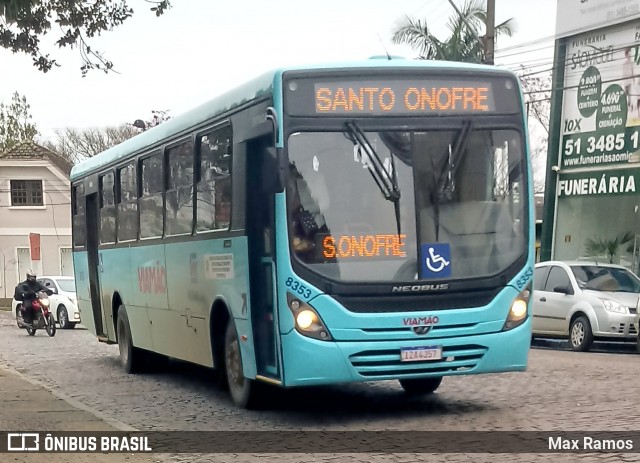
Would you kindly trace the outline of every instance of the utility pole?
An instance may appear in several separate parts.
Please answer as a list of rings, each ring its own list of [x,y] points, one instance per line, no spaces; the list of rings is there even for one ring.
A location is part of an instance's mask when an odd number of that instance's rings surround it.
[[[485,39],[485,60],[486,64],[494,65],[494,56],[495,34],[495,0],[487,0],[486,30]]]

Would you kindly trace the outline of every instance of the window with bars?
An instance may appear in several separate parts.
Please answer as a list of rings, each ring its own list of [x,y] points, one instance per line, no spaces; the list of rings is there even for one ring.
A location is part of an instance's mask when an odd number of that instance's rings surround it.
[[[11,206],[43,206],[43,187],[42,180],[10,180],[11,196]]]

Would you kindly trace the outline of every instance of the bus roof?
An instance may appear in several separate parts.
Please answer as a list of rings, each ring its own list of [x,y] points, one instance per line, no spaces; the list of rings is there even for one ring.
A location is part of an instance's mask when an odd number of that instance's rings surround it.
[[[379,68],[383,69],[404,68],[431,68],[441,70],[467,70],[477,72],[501,73],[514,76],[512,71],[491,66],[470,63],[427,60],[410,60],[394,57],[390,60],[385,56],[377,56],[368,60],[283,67],[268,72],[216,97],[205,103],[139,134],[84,161],[73,167],[70,177],[72,181],[76,180],[120,159],[125,159],[130,155],[151,146],[160,144],[165,140],[252,100],[273,93],[274,84],[285,71],[359,68]]]

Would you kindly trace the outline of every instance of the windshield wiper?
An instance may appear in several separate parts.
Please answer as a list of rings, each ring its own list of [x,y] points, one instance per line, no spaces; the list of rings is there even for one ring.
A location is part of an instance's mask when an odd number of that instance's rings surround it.
[[[431,198],[434,208],[434,216],[436,240],[439,241],[439,221],[440,203],[443,196],[447,193],[452,193],[454,189],[454,179],[465,151],[468,139],[473,127],[473,120],[465,120],[455,140],[453,148],[451,142],[448,146],[448,157],[442,167],[439,174],[436,174],[436,170],[433,157],[431,157],[432,163],[432,171],[434,176],[434,180],[431,192]]]
[[[345,123],[352,142],[359,145],[365,152],[369,160],[368,166],[370,166],[369,171],[378,187],[385,199],[393,202],[394,206],[398,236],[401,232],[401,226],[399,202],[401,195],[397,180],[395,163],[392,152],[390,158],[392,174],[389,174],[381,159],[368,140],[365,134],[355,121]]]

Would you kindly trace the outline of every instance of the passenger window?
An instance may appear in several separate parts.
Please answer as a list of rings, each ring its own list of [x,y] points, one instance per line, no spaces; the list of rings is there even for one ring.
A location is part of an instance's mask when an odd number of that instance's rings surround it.
[[[74,186],[72,191],[73,195],[72,213],[73,215],[73,244],[78,247],[81,247],[85,245],[86,228],[85,223],[85,206],[84,185],[81,183]]]
[[[116,238],[116,217],[114,183],[114,173],[109,173],[100,177],[100,232],[99,234],[101,243],[114,243]]]
[[[122,168],[118,169],[119,192],[118,197],[118,241],[125,241],[136,240],[138,236],[138,213],[136,171],[136,165],[133,163]]]
[[[569,288],[572,292],[572,286],[570,280],[566,271],[560,267],[556,266],[553,266],[550,271],[545,290],[553,293],[554,288],[561,287]]]
[[[545,291],[545,285],[547,278],[549,274],[550,268],[549,266],[546,267],[540,267],[535,269],[533,278],[534,282],[534,286],[533,291]]]
[[[207,133],[199,137],[198,146],[199,173],[197,187],[197,231],[228,229],[230,225],[231,205],[231,177],[232,157],[231,140],[232,134],[230,125]]]
[[[161,237],[163,233],[163,164],[162,153],[159,153],[142,160],[140,210],[140,238]]]
[[[189,234],[192,232],[193,218],[193,187],[194,157],[193,142],[187,142],[167,150],[168,168],[168,172],[166,200],[166,217],[167,235]]]

